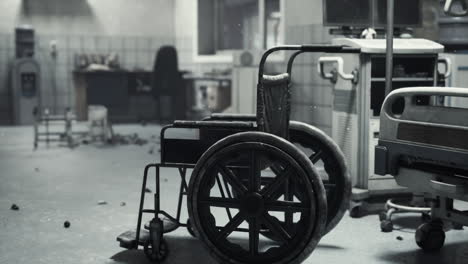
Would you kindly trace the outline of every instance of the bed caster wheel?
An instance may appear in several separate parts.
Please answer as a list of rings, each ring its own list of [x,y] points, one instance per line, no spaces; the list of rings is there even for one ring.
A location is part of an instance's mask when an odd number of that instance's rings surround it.
[[[438,222],[432,222],[426,223],[418,227],[415,234],[415,239],[418,246],[425,251],[432,252],[440,250],[444,244],[445,238],[445,234],[442,223]]]
[[[148,259],[153,262],[155,263],[159,263],[165,260],[168,254],[168,247],[166,241],[162,239],[159,244],[159,249],[155,250],[153,247],[153,241],[149,240],[146,241],[144,245],[144,252]]]
[[[456,223],[452,223],[452,226],[454,230],[462,230],[464,229],[462,224]]]
[[[361,206],[354,206],[349,209],[349,214],[351,218],[358,218],[362,216],[362,210]]]
[[[422,213],[421,218],[422,221],[426,223],[429,222],[430,222],[431,218],[431,217],[430,215],[426,213]]]
[[[194,233],[194,228],[189,218],[187,221],[187,227],[186,227],[190,235],[195,238],[197,237],[195,231]]]
[[[380,224],[381,230],[382,232],[386,232],[386,233],[394,231],[393,230],[393,223],[391,221],[387,220],[383,220],[383,222],[382,220]]]
[[[379,219],[381,222],[385,220],[387,220],[387,212],[385,211],[383,211],[379,213]]]

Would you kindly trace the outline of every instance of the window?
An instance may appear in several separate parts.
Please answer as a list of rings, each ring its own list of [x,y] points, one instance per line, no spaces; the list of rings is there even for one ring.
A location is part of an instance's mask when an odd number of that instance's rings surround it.
[[[198,0],[198,10],[196,51],[198,55],[221,55],[231,54],[233,50],[262,50],[283,43],[283,25],[284,21],[281,9],[281,4],[282,0]]]

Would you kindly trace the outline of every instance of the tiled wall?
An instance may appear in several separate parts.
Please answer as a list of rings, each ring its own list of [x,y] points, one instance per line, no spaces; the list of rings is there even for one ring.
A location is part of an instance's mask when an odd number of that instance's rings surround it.
[[[293,72],[292,107],[292,119],[306,122],[317,126],[330,134],[331,130],[331,106],[333,99],[332,87],[329,81],[322,80],[317,73],[316,63],[319,55],[312,55],[308,54],[297,58]],[[322,26],[321,0],[285,0],[286,30],[285,44],[325,43],[331,40],[328,30]],[[209,71],[214,68],[225,69],[230,65],[222,64],[214,64],[210,63],[196,64],[193,61],[193,45],[194,33],[191,25],[187,21],[194,21],[194,0],[176,0],[175,5],[175,17],[185,17],[184,22],[176,19],[175,23],[176,35],[176,43],[180,56],[180,63],[182,68],[189,69],[196,72],[200,72]],[[285,63],[277,63],[273,70],[277,72],[283,72],[286,66]]]
[[[292,79],[293,84],[292,93],[292,119],[302,121],[318,127],[330,135],[331,132],[331,120],[333,96],[332,84],[327,80],[323,80],[319,75],[317,69],[317,63],[318,59],[322,54],[305,54],[297,59],[293,68]],[[331,42],[331,37],[328,33],[328,29],[319,24],[306,24],[304,25],[292,25],[288,27],[287,44],[299,44],[322,43]]]
[[[122,0],[28,0],[0,0],[0,124],[8,124],[10,115],[10,105],[8,75],[9,65],[14,57],[14,28],[20,25],[27,24],[32,26],[36,33],[36,57],[41,65],[44,100],[45,104],[53,105],[53,91],[54,83],[57,89],[58,112],[67,106],[74,106],[74,91],[72,85],[72,73],[75,53],[103,53],[114,52],[118,53],[121,63],[125,68],[131,69],[135,67],[150,69],[157,49],[162,45],[175,43],[174,24],[174,1],[164,0],[140,0],[136,1]],[[58,46],[58,58],[54,61],[49,54],[49,46],[50,40],[57,40]]]
[[[179,69],[189,71],[195,74],[200,74],[212,71],[213,70],[227,70],[232,67],[231,63],[198,63],[194,61],[193,41],[193,37],[184,36],[186,37],[180,36],[182,37],[176,37],[175,42],[176,40],[176,46],[178,54],[179,62]]]
[[[75,103],[74,90],[72,77],[72,73],[75,68],[75,54],[87,53],[88,54],[107,54],[113,52],[117,53],[122,67],[129,70],[137,69],[151,70],[154,60],[156,52],[162,45],[174,45],[175,41],[172,37],[163,38],[159,37],[152,37],[126,36],[122,37],[110,36],[76,35],[37,35],[35,57],[39,62],[41,66],[41,77],[42,81],[41,92],[43,105],[52,109],[56,106],[56,111],[59,113],[63,112],[66,107],[74,107]],[[9,77],[9,65],[14,58],[14,46],[13,44],[14,34],[0,34],[0,124],[8,123],[11,116],[11,107]],[[58,56],[54,60],[50,55],[49,50],[49,44],[51,40],[56,40],[58,44]]]

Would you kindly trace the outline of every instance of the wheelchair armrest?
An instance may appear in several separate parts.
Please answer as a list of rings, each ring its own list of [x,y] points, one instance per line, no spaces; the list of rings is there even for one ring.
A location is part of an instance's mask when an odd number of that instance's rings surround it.
[[[173,127],[184,128],[198,128],[202,127],[215,128],[252,128],[254,127],[254,123],[250,122],[232,121],[187,121],[177,120],[173,122]]]
[[[256,115],[254,114],[229,114],[216,113],[212,114],[208,117],[202,120],[205,121],[215,121],[213,120],[222,121],[256,121]]]

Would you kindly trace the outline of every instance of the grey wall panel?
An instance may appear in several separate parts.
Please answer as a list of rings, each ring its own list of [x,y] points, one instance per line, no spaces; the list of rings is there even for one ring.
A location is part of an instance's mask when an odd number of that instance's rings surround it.
[[[301,121],[312,124],[319,124],[323,126],[331,126],[332,114],[331,108],[327,106],[318,106],[307,104],[296,104],[292,107],[292,111],[297,118]]]
[[[330,87],[325,86],[321,86],[299,85],[293,85],[292,90],[292,96],[291,96],[293,104],[305,104],[305,103],[322,106],[329,106],[330,108],[333,101],[333,92]]]
[[[11,102],[11,98],[10,96],[0,95],[0,125],[11,124],[12,120]]]
[[[120,0],[78,1],[49,0],[33,1],[2,0],[0,3],[0,10],[2,10],[2,23],[0,23],[0,32],[11,32],[14,27],[21,24],[32,24],[40,32],[44,34],[50,33],[65,34],[72,32],[76,34],[83,34],[96,35],[100,34],[109,35],[136,35],[143,36],[156,35],[165,36],[173,34],[174,30],[174,1],[160,0],[139,0],[137,4],[134,1]],[[158,15],[154,15],[157,10],[163,10],[166,12],[158,12]]]
[[[118,50],[122,50],[124,47],[124,42],[123,37],[117,36],[111,36],[109,42],[111,52],[112,51]]]
[[[76,50],[80,50],[83,46],[83,36],[77,35],[71,35],[67,38],[69,39],[68,45],[69,49]]]
[[[105,53],[109,52],[110,48],[110,44],[109,41],[110,41],[108,37],[101,36],[97,36],[94,40],[95,40],[95,46],[97,51],[101,53]]]
[[[8,76],[9,72],[7,67],[3,66],[0,66],[0,95],[4,95],[9,94],[9,87],[8,82],[9,78]]]

